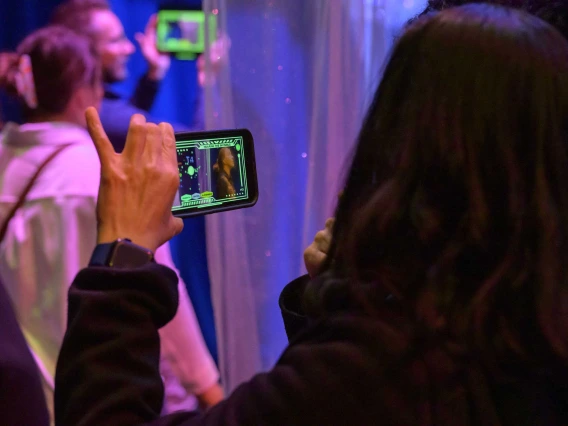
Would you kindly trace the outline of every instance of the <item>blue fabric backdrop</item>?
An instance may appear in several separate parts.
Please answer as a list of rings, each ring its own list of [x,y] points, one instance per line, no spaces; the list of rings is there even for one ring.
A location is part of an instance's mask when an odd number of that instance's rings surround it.
[[[185,228],[182,234],[172,241],[172,255],[185,281],[207,344],[213,356],[217,360],[217,350],[205,246],[205,227],[203,217],[185,221]],[[196,72],[195,61],[181,61],[173,60],[171,69],[163,83],[152,112],[157,119],[171,121],[188,125],[192,123],[197,97]],[[52,11],[61,0],[28,0],[10,2],[0,1],[0,50],[12,50],[30,32],[46,24]],[[111,0],[110,4],[124,24],[126,35],[136,44],[134,33],[143,31],[150,15],[158,10],[160,0]],[[145,72],[146,63],[138,50],[129,61],[130,78],[126,81],[116,85],[115,89],[121,94],[128,95],[132,93],[138,78]],[[17,104],[2,94],[2,110],[7,119],[18,121]],[[201,0],[185,0],[186,4],[201,5]]]

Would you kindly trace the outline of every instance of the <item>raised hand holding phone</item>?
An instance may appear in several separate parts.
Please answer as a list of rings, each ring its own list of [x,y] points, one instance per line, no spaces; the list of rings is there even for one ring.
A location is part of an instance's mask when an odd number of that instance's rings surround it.
[[[174,133],[171,125],[164,123],[159,124],[147,123],[143,116],[137,114],[132,117],[124,150],[120,155],[115,152],[102,126],[98,113],[95,108],[89,108],[86,112],[88,129],[97,150],[101,164],[101,180],[97,204],[98,236],[98,244],[110,243],[120,239],[127,238],[138,245],[154,251],[177,234],[183,229],[183,221],[172,215],[171,208],[179,183],[179,177]]]

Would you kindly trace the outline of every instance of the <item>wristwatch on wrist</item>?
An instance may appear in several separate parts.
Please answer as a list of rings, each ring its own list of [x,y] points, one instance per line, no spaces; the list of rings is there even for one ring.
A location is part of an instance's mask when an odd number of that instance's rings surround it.
[[[132,243],[130,239],[119,239],[112,243],[100,244],[96,246],[90,261],[89,266],[105,266],[120,269],[124,269],[135,268],[143,266],[154,261],[154,253],[150,250]]]

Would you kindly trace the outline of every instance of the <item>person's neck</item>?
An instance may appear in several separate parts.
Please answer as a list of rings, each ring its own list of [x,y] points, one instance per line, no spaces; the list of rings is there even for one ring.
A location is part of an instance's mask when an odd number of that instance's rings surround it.
[[[26,121],[29,123],[40,123],[45,122],[66,123],[73,124],[79,126],[84,127],[84,123],[80,122],[77,118],[69,114],[61,113],[63,114],[46,114],[38,113],[31,117]]]
[[[228,166],[224,166],[223,169],[224,172],[229,176],[231,176],[231,168]]]

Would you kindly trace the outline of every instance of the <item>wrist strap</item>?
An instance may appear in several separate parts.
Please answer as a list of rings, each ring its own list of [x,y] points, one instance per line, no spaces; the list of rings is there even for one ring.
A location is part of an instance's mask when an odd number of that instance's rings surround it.
[[[117,241],[110,243],[103,243],[96,246],[90,259],[89,266],[101,266],[105,267],[112,266],[119,268],[124,266],[123,264],[124,260],[129,267],[138,266],[149,263],[155,263],[154,253],[150,250],[132,243],[132,241],[128,239],[118,239]],[[117,254],[116,249],[121,246],[129,247],[130,251],[139,254],[137,256],[125,259],[120,257],[116,258]],[[118,260],[117,264],[113,263]],[[139,256],[142,253],[142,257]]]
[[[37,179],[45,167],[61,152],[73,144],[66,144],[60,146],[54,151],[41,163],[36,171],[20,195],[17,201],[9,212],[0,230],[0,242],[3,241],[8,228],[9,223],[16,213],[19,208],[23,205],[25,201],[27,196],[32,188]]]
[[[116,243],[106,243],[102,244],[98,244],[95,248],[89,263],[89,266],[107,266],[109,254],[112,252],[112,246]]]

